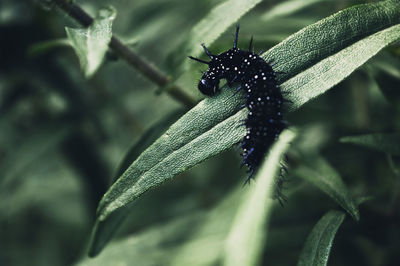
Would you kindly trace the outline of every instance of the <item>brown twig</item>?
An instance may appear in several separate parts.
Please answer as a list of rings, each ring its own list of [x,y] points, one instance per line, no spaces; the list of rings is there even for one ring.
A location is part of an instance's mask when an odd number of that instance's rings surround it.
[[[153,66],[147,62],[133,51],[127,46],[122,43],[119,39],[114,36],[112,36],[109,46],[117,55],[125,60],[151,81],[155,83],[160,86],[167,86],[170,80],[169,78]],[[86,27],[90,26],[93,22],[94,19],[81,8],[77,5],[66,0],[53,0],[56,5],[83,26]],[[191,97],[180,88],[176,86],[172,86],[165,91],[172,97],[186,106],[191,107],[196,103]]]

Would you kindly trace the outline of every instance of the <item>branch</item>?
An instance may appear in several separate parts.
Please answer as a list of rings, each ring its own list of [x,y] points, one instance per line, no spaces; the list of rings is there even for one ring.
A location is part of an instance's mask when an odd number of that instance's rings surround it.
[[[135,68],[146,77],[151,81],[158,85],[162,87],[166,86],[169,83],[170,79],[160,71],[153,66],[147,62],[133,51],[127,46],[122,43],[119,39],[114,36],[112,36],[109,46],[118,56],[122,58]],[[93,22],[93,18],[77,5],[67,0],[53,0],[56,5],[83,26],[86,27],[90,26]],[[173,98],[180,102],[188,107],[194,106],[196,102],[186,93],[180,88],[176,86],[172,86],[165,91]]]

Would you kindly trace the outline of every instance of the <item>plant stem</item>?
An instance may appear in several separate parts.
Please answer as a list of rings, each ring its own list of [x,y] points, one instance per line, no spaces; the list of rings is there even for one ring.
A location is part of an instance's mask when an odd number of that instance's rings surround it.
[[[167,76],[150,64],[138,55],[127,46],[122,43],[119,39],[114,36],[112,36],[109,46],[117,55],[126,61],[151,81],[160,86],[166,87],[170,80]],[[83,26],[87,27],[92,24],[94,19],[81,8],[77,5],[67,0],[53,0],[56,5]],[[188,107],[193,107],[196,103],[194,99],[177,86],[175,85],[168,88],[166,91],[171,97]]]

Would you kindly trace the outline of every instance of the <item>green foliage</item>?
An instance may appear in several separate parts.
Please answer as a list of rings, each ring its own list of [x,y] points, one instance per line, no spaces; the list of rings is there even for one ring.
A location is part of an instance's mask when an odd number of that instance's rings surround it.
[[[295,136],[295,132],[285,131],[272,149],[269,156],[257,175],[258,180],[257,184],[252,183],[244,188],[240,185],[227,195],[224,200],[208,212],[200,212],[192,213],[182,218],[175,219],[167,224],[163,224],[153,228],[139,236],[114,243],[97,257],[83,261],[80,265],[108,265],[114,263],[128,263],[133,260],[141,265],[211,265],[219,261],[227,265],[254,265],[255,261],[259,260],[265,238],[267,220],[275,205],[270,195],[275,177],[280,168],[279,163],[283,154],[290,146],[288,145]],[[166,247],[162,243],[178,238],[180,233],[176,236],[177,231],[183,232],[190,231],[189,236],[184,245],[174,245]],[[142,243],[142,239],[147,243]],[[124,253],[129,253],[128,257]]]
[[[297,75],[282,84],[282,89],[290,93],[288,97],[293,103],[291,109],[296,109],[309,100],[321,94],[342,80],[363,63],[388,44],[400,38],[400,25],[394,26],[376,33],[372,33],[373,29],[364,27],[365,22],[374,25],[375,18],[381,15],[378,11],[384,12],[386,6],[381,4],[373,8],[367,5],[355,7],[332,16],[307,28],[287,39],[282,43],[263,55],[267,60],[272,53],[277,55],[279,62],[287,63],[286,68],[280,67],[280,71],[286,72],[292,75],[291,65],[295,66],[300,71]],[[179,120],[160,138],[141,155],[125,172],[107,192],[100,203],[97,212],[99,222],[104,221],[116,210],[129,204],[151,188],[184,171],[206,159],[230,147],[239,141],[244,134],[244,128],[236,125],[247,115],[245,110],[237,112],[241,103],[238,96],[233,96],[226,89],[219,96],[206,99]],[[330,195],[349,211],[358,220],[358,212],[350,199],[341,182],[337,181],[325,183],[321,181],[316,181],[322,189]],[[315,32],[338,32],[333,37],[346,36],[355,40],[362,39],[355,43],[335,41],[316,51],[311,50],[315,55],[304,62],[304,57],[296,57],[295,54],[303,53],[310,54],[311,45],[326,42],[324,35],[310,35]],[[342,21],[360,13],[364,20],[358,19],[356,24],[350,26],[344,25]],[[390,26],[400,13],[393,13],[383,21]],[[310,61],[319,61],[313,67],[307,68]],[[350,57],[351,62],[343,66]],[[366,37],[367,32],[372,35]]]
[[[233,96],[227,89],[217,97],[209,98],[205,100],[188,112],[173,125],[156,141],[146,150],[135,161],[113,185],[105,195],[100,203],[97,211],[100,221],[105,220],[113,211],[126,205],[136,199],[151,188],[182,172],[216,154],[229,148],[240,140],[246,129],[236,126],[245,118],[246,114],[244,110],[238,111],[240,105],[231,103],[242,101],[240,95]]]
[[[267,159],[261,167],[257,176],[257,184],[250,189],[240,206],[234,219],[232,227],[228,235],[225,247],[224,261],[224,265],[255,265],[259,264],[267,234],[266,225],[272,209],[272,192],[274,185],[274,179],[279,173],[281,169],[280,163],[283,155],[287,150],[291,141],[295,138],[295,133],[285,130],[281,135],[276,144],[272,147]]]
[[[316,157],[311,157],[308,163],[306,162],[301,166],[296,169],[296,174],[300,177],[309,182],[317,187],[322,191],[328,195],[334,200],[350,214],[355,220],[359,221],[359,212],[355,202],[352,198],[348,189],[342,180],[340,176],[324,159],[319,156],[314,156]]]
[[[357,136],[349,136],[343,137],[339,140],[343,143],[350,143],[369,148],[374,150],[383,152],[394,155],[400,155],[400,145],[399,147],[400,140],[400,136],[397,134],[391,134],[375,133],[377,134],[372,134]]]
[[[289,91],[293,95],[292,99],[294,107],[298,107],[309,100],[318,96],[344,79],[353,71],[359,67],[383,48],[399,38],[400,25],[396,25],[373,34],[345,48],[333,55],[328,57],[294,77],[289,82],[282,84],[282,89]]]
[[[173,122],[182,115],[182,111],[181,110],[172,113],[164,119],[160,121],[149,129],[146,132],[136,145],[132,146],[119,167],[118,166],[118,171],[114,177],[113,182],[124,173],[125,169],[130,165],[131,161],[133,161],[151,144],[164,133]],[[126,217],[129,212],[129,208],[125,209],[116,210],[108,220],[104,221],[97,220],[92,231],[92,236],[90,244],[89,255],[94,256],[98,254],[111,238],[121,223]]]
[[[288,0],[276,5],[261,18],[265,21],[270,21],[274,19],[279,17],[292,15],[299,11],[299,10],[304,9],[312,5],[322,1],[328,1],[326,0]]]
[[[292,265],[329,265],[347,265],[390,265],[398,261],[397,226],[400,182],[398,166],[400,83],[400,1],[325,1],[317,0],[257,1],[177,1],[148,0],[128,1],[35,1],[27,3],[6,0],[0,6],[0,34],[8,37],[1,46],[4,70],[0,74],[0,211],[1,241],[0,260],[8,265]],[[251,34],[255,35],[256,49],[267,62],[273,62],[285,98],[289,100],[285,115],[290,125],[271,149],[255,179],[249,186],[242,186],[246,173],[239,170],[238,152],[229,150],[241,141],[246,129],[239,125],[248,112],[240,108],[245,96],[224,85],[216,96],[200,99],[196,87],[199,65],[186,59],[187,55],[202,56],[200,43],[205,43],[215,54],[232,46],[232,28],[240,22],[239,47],[246,47]],[[283,191],[288,199],[283,208],[271,198],[282,161],[288,164],[287,179]],[[79,6],[89,14],[97,14],[88,28],[82,27],[68,18],[82,15]],[[60,46],[72,47],[79,59],[80,67],[71,49],[52,49]],[[188,102],[199,102],[192,109],[185,109]],[[170,82],[162,88],[153,85]]]
[[[239,20],[242,16],[262,1],[260,0],[249,0],[245,1],[235,0],[228,0],[215,7],[198,23],[196,25],[191,31],[187,45],[189,48],[190,46],[188,53],[194,56],[199,56],[203,50],[199,44],[201,43],[205,43],[210,46],[215,40],[233,24]],[[230,16],[226,16],[227,13]]]
[[[107,9],[101,9],[91,25],[87,28],[79,29],[75,29],[67,27],[65,29],[68,37],[79,59],[79,61],[86,77],[91,77],[100,66],[106,53],[110,41],[112,36],[112,23],[116,16],[116,11],[111,7]]]
[[[314,227],[307,239],[299,259],[298,266],[314,266],[327,265],[331,247],[335,236],[337,231],[345,218],[345,214],[343,212],[335,211],[330,211],[322,217]]]

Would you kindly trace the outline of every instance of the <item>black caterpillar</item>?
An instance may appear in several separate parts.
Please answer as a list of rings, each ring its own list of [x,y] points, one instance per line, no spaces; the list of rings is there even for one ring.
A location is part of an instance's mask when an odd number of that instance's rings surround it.
[[[277,83],[276,72],[271,68],[273,67],[257,54],[252,51],[252,37],[251,39],[248,51],[240,50],[237,46],[239,27],[237,25],[233,48],[218,55],[212,55],[203,43],[202,46],[212,61],[208,62],[189,56],[189,58],[208,65],[209,69],[203,74],[198,85],[198,89],[204,94],[210,96],[216,93],[219,89],[219,85],[220,79],[226,79],[227,83],[230,87],[235,83],[240,83],[240,89],[244,89],[247,95],[244,107],[249,109],[248,117],[243,121],[248,131],[242,141],[241,146],[243,150],[243,157],[242,166],[246,165],[250,173],[246,181],[247,183],[252,178],[255,172],[261,164],[268,150],[286,126],[286,122],[282,119],[282,111],[284,100],[280,89]],[[281,184],[282,180],[277,181],[278,191]]]

